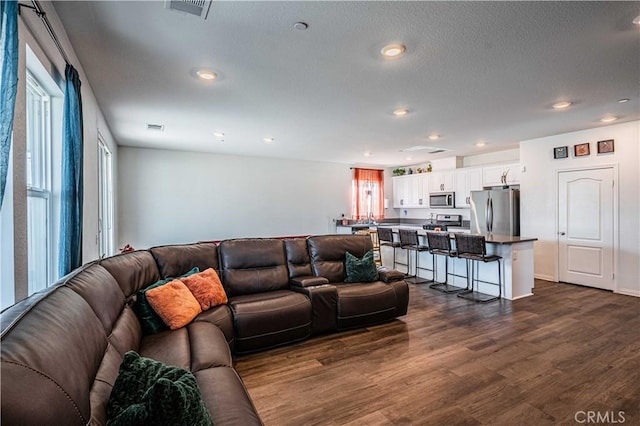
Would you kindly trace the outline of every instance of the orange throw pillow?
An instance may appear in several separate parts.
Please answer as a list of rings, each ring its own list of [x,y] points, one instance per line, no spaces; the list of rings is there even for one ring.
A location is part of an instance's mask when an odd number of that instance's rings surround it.
[[[192,293],[199,303],[202,310],[205,311],[215,306],[228,303],[228,299],[218,275],[212,267],[204,271],[180,279]]]
[[[180,280],[174,280],[167,284],[147,291],[146,296],[148,301],[152,307],[164,322],[173,330],[183,327],[191,322],[198,314],[202,312],[200,305],[188,288]]]

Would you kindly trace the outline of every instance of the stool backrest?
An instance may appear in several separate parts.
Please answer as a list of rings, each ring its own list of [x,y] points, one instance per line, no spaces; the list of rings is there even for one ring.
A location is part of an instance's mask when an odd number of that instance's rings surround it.
[[[459,233],[455,234],[456,248],[458,254],[466,253],[467,254],[482,255],[482,256],[486,255],[486,241],[484,236],[480,235],[470,235]]]
[[[413,245],[418,246],[418,234],[416,230],[399,229],[399,237],[401,246],[409,246]]]
[[[427,231],[427,237],[428,245],[430,250],[443,250],[449,252],[451,251],[451,246],[450,237],[449,233],[445,232],[433,232]]]
[[[379,241],[392,242],[393,242],[393,232],[391,228],[378,227],[377,229],[378,237]]]

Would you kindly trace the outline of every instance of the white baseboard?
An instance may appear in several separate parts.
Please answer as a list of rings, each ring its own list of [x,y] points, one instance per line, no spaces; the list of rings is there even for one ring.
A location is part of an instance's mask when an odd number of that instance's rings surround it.
[[[534,278],[543,280],[548,281],[555,282],[555,280],[553,276],[546,275],[542,274],[534,274]]]
[[[516,300],[521,299],[527,297],[533,296],[535,294],[533,293],[528,293],[530,294],[525,294],[514,298],[510,300]]]
[[[640,297],[640,292],[639,290],[623,289],[619,289],[614,293],[625,295],[637,297]]]

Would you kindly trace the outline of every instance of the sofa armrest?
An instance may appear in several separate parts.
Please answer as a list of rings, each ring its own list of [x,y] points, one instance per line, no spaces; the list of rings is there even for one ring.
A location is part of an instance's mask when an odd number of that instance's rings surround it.
[[[303,288],[321,285],[328,284],[329,280],[325,277],[313,276],[301,276],[299,277],[291,278],[290,283],[292,286],[303,287]]]
[[[378,267],[379,279],[386,283],[402,280],[405,278],[405,274],[401,272],[394,269],[391,269],[387,267],[382,266]]]

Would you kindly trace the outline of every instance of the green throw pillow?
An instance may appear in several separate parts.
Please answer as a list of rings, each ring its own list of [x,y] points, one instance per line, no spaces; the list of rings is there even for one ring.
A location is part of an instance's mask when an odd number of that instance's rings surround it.
[[[209,412],[205,406],[195,378],[189,371],[178,367],[168,366],[162,363],[139,355],[133,351],[129,351],[125,355],[107,405],[107,426],[131,425],[178,426],[187,425],[206,426],[213,425]]]
[[[174,280],[176,278],[170,277],[159,281],[137,292],[136,301],[134,305],[134,311],[140,322],[143,334],[148,335],[155,334],[168,329],[168,327],[155,311],[153,310],[146,297],[146,291],[159,287]],[[199,267],[195,267],[178,278],[181,278],[189,276],[199,272]]]
[[[346,268],[346,277],[345,282],[370,282],[378,280],[378,272],[374,260],[373,250],[370,250],[360,259],[348,252],[346,252],[346,260],[345,264]]]

